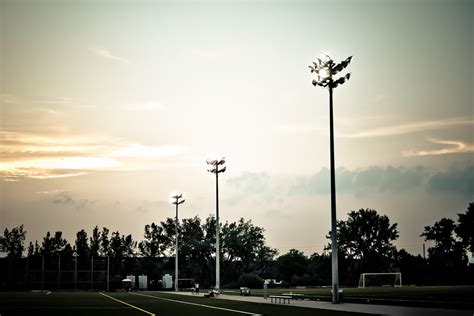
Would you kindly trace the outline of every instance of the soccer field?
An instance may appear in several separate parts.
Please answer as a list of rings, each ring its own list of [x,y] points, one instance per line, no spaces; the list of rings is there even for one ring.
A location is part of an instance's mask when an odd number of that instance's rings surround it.
[[[281,316],[285,315],[300,316],[318,315],[339,316],[368,315],[367,314],[353,313],[306,308],[281,305],[260,304],[220,299],[208,299],[201,297],[180,296],[159,292],[119,293],[84,292],[53,292],[49,294],[36,292],[0,292],[0,316],[21,315],[82,315],[93,316],[97,315],[137,316],[141,315],[172,316],[196,316],[201,315],[210,316],[245,315],[272,315]]]

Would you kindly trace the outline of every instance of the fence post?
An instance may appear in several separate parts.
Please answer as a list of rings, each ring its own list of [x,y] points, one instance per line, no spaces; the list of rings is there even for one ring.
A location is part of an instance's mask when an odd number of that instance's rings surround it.
[[[62,256],[58,255],[58,289],[60,289],[60,283],[61,267],[61,257]]]
[[[110,275],[109,270],[110,265],[109,262],[109,256],[107,256],[107,292],[109,292],[109,279]]]
[[[93,256],[91,256],[91,290],[93,290]]]
[[[77,289],[77,262],[78,258],[77,255],[74,255],[74,263],[75,261],[74,270],[74,288]]]
[[[25,273],[26,275],[25,286],[24,288],[25,290],[29,288],[29,265],[28,267],[29,261],[29,256],[27,256],[26,259],[26,273]]]
[[[42,255],[42,270],[41,285],[41,292],[43,292],[44,286],[44,255]]]

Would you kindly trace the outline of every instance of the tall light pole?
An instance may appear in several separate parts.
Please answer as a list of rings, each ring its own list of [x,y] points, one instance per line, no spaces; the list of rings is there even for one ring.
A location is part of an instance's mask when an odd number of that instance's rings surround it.
[[[350,73],[347,73],[346,75],[334,80],[332,77],[348,66],[351,61],[352,56],[336,65],[329,55],[325,55],[321,58],[318,58],[316,62],[309,66],[312,73],[315,73],[316,77],[312,82],[313,86],[318,86],[329,89],[330,140],[330,153],[331,187],[331,229],[332,273],[332,303],[337,305],[340,301],[339,294],[338,265],[337,227],[336,208],[335,170],[333,119],[333,90],[339,85],[341,85],[350,78]]]
[[[186,201],[184,200],[179,200],[182,198],[182,194],[176,194],[171,197],[172,198],[172,202],[171,203],[176,205],[175,229],[176,238],[175,243],[176,241],[175,260],[175,290],[177,293],[178,289],[178,238],[178,207],[179,205],[184,203]]]
[[[210,165],[208,172],[214,173],[216,176],[216,288],[220,291],[220,235],[219,214],[219,209],[218,186],[218,174],[226,171],[226,166],[224,166],[219,169],[219,166],[225,164],[225,159],[223,158],[220,160],[206,160],[207,164]]]

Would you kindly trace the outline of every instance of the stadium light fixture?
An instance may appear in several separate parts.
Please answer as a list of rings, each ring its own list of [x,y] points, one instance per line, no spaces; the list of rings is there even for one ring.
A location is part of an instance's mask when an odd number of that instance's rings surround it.
[[[175,194],[171,196],[171,204],[174,204],[176,207],[175,228],[176,239],[175,240],[176,244],[175,257],[175,290],[177,293],[178,289],[178,238],[178,228],[179,224],[178,219],[178,207],[179,205],[184,203],[185,201],[186,200],[182,199],[183,194]]]
[[[215,287],[220,291],[220,233],[219,214],[218,181],[218,174],[226,171],[226,166],[224,166],[225,158],[220,159],[222,160],[217,160],[215,159],[211,160],[209,159],[206,161],[209,166],[207,171],[216,175],[216,283]],[[223,166],[222,167],[219,170],[219,166]]]
[[[340,301],[339,292],[338,267],[338,256],[337,233],[336,202],[335,175],[335,163],[333,121],[333,89],[342,84],[350,78],[351,74],[349,72],[344,76],[335,79],[334,76],[347,67],[351,63],[352,55],[337,65],[328,54],[324,54],[314,62],[309,67],[315,75],[315,77],[312,82],[313,86],[318,86],[329,89],[329,98],[330,142],[331,186],[331,229],[332,273],[332,303],[337,305]]]

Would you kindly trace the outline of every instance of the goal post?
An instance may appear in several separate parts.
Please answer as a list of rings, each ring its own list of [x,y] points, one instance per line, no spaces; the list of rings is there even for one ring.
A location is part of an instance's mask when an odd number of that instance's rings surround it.
[[[360,275],[358,288],[362,288],[374,286],[385,286],[402,287],[402,276],[401,272],[387,272],[383,273],[361,273]]]

